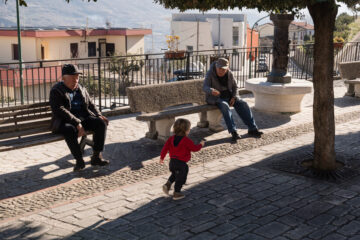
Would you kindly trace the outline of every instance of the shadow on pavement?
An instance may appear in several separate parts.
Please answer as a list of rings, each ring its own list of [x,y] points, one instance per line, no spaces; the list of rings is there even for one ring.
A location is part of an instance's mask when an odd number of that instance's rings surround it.
[[[360,99],[355,97],[346,96],[342,96],[344,97],[336,98],[334,100],[334,105],[337,107],[344,108],[354,106],[356,106],[360,104]]]
[[[135,236],[148,239],[185,239],[196,236],[206,239],[217,239],[221,236],[230,239],[273,239],[279,236],[290,236],[302,238],[311,234],[316,239],[321,239],[330,234],[334,229],[325,230],[327,225],[343,221],[347,223],[347,216],[353,209],[349,197],[340,197],[338,191],[344,189],[339,185],[307,178],[300,176],[272,170],[265,166],[281,159],[292,161],[298,157],[300,153],[312,149],[312,144],[266,158],[258,164],[242,167],[210,180],[194,186],[184,191],[187,196],[184,200],[174,201],[167,197],[160,197],[132,211],[106,223],[102,221],[96,223],[91,227],[72,235],[71,237],[85,237],[91,233],[107,236],[107,238],[130,239]],[[336,136],[336,149],[339,154],[349,160],[349,164],[359,169],[359,159],[354,157],[360,155],[360,147],[347,156],[347,152],[357,146],[360,132]],[[323,215],[327,216],[326,221],[320,220]],[[360,176],[356,178],[349,181],[355,183]]]
[[[138,204],[138,207],[126,208],[112,203],[113,209],[97,214],[104,220],[96,220],[88,227],[67,237],[66,239],[185,239],[193,237],[201,239],[217,239],[221,238],[245,240],[252,239],[274,239],[281,236],[303,239],[309,236],[315,239],[322,239],[351,222],[349,215],[357,205],[353,205],[351,198],[347,195],[342,196],[343,186],[322,181],[318,181],[300,176],[271,170],[267,165],[282,159],[292,160],[305,150],[312,148],[312,144],[271,156],[258,163],[233,170],[209,180],[185,189],[186,199],[175,201],[159,192],[159,197],[146,203],[134,201],[128,204]],[[25,222],[20,226],[11,226],[3,227],[0,231],[7,238],[15,238],[21,234],[21,238],[42,239],[38,234],[45,231],[38,226],[31,227],[32,222]],[[357,145],[360,136],[360,132],[336,136],[336,149],[341,154]],[[160,192],[161,184],[154,189],[142,190],[140,194],[147,194],[152,195],[153,191]],[[356,148],[352,156],[360,156],[360,148]],[[127,197],[117,199],[122,203]],[[359,180],[353,179],[352,184]],[[339,221],[344,224],[338,226]],[[360,167],[358,162],[355,167]],[[358,232],[357,229],[352,235]]]
[[[75,161],[67,148],[64,157],[55,161],[31,166],[25,170],[21,171],[4,174],[0,176],[0,200],[34,192],[43,189],[65,183],[78,178],[95,178],[101,176],[107,175],[122,169],[127,168],[134,170],[142,168],[144,162],[159,157],[163,144],[157,141],[145,138],[141,138],[134,141],[105,144],[105,152],[103,154],[104,158],[110,161],[110,165],[103,168],[94,168],[90,166],[89,159],[93,151],[87,147],[84,155],[86,164],[86,168],[82,171],[76,173],[72,172]],[[267,113],[261,113],[254,110],[255,119],[258,117],[265,120],[258,124],[260,128],[270,128],[290,121],[290,117],[286,115]],[[190,133],[190,137],[195,143],[199,143],[201,139],[206,138],[215,134],[207,129],[193,127]],[[229,136],[210,140],[206,142],[206,147],[209,147],[225,143],[230,143],[230,133]],[[239,129],[243,128],[247,129],[234,111],[234,118]],[[130,116],[114,116],[111,120],[125,118]],[[275,115],[277,120],[273,121]],[[135,116],[136,114],[130,115]]]

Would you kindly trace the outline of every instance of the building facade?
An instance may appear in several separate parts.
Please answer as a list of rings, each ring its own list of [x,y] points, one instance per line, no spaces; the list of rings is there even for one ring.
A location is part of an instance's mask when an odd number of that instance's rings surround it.
[[[308,23],[304,22],[297,22],[293,21],[289,26],[289,40],[292,42],[290,43],[296,45],[301,44],[299,45],[304,44],[306,40],[306,35],[309,40],[313,39],[314,33],[314,26]],[[260,45],[263,46],[271,45],[274,35],[274,25],[271,23],[267,23],[260,25],[258,28],[260,41]]]
[[[247,30],[246,15],[242,14],[199,14],[178,13],[172,14],[171,27],[171,34],[179,36],[179,50],[196,51],[217,49],[220,47],[221,49],[234,48],[242,48],[247,46]]]
[[[50,29],[31,28],[33,29],[25,29],[21,30],[22,60],[25,62],[47,60],[69,59],[102,57],[114,55],[139,54],[144,54],[144,36],[152,33],[152,29],[136,29],[114,28],[107,29],[103,28],[93,29],[80,29],[76,28],[58,29],[54,28]],[[16,63],[19,59],[17,30],[13,28],[0,28],[0,63]]]

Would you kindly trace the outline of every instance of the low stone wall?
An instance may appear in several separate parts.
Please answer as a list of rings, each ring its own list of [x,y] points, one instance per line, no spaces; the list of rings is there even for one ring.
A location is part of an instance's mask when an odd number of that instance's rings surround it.
[[[341,77],[343,79],[351,80],[353,79],[360,78],[360,61],[357,61],[353,62],[344,62],[339,64],[339,68]]]
[[[190,103],[196,103],[200,105],[206,104],[205,99],[205,94],[202,89],[204,79],[199,79],[195,80],[190,80],[175,82],[142,86],[131,87],[127,88],[127,93],[129,100],[129,104],[132,112],[154,112],[162,110],[170,106],[185,104]]]

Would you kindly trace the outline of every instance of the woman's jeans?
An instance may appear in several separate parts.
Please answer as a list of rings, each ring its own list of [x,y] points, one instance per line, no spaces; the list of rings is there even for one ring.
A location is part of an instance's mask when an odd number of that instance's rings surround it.
[[[236,98],[235,102],[233,106],[235,110],[244,123],[248,126],[248,130],[256,130],[257,126],[254,120],[251,110],[246,102],[236,97]],[[230,99],[223,99],[219,98],[216,103],[217,107],[219,108],[223,115],[226,125],[228,129],[229,133],[235,132],[236,130],[236,126],[234,121],[233,118],[229,103]]]

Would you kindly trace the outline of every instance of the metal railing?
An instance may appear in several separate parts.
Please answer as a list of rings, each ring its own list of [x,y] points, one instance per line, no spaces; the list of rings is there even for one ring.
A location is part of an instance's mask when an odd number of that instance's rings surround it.
[[[133,86],[162,83],[204,77],[212,62],[219,57],[218,49],[204,51],[184,52],[177,55],[164,55],[164,53],[139,55],[118,56],[99,58],[71,59],[27,62],[23,62],[23,100],[25,104],[48,101],[50,89],[56,82],[61,81],[61,66],[65,63],[77,64],[82,73],[80,81],[88,90],[94,101],[100,109],[112,109],[116,107],[129,105],[126,94],[126,87]],[[230,67],[236,79],[239,87],[244,87],[246,80],[250,77],[264,77],[269,73],[272,63],[272,48],[247,48],[221,49],[220,56],[230,60]],[[17,63],[0,64],[0,107],[12,106],[21,104],[20,83],[19,71]],[[288,72],[295,78],[307,79],[312,77],[313,55],[312,46],[290,46]],[[338,62],[360,60],[359,43],[348,43],[335,56],[334,72],[338,71]]]

